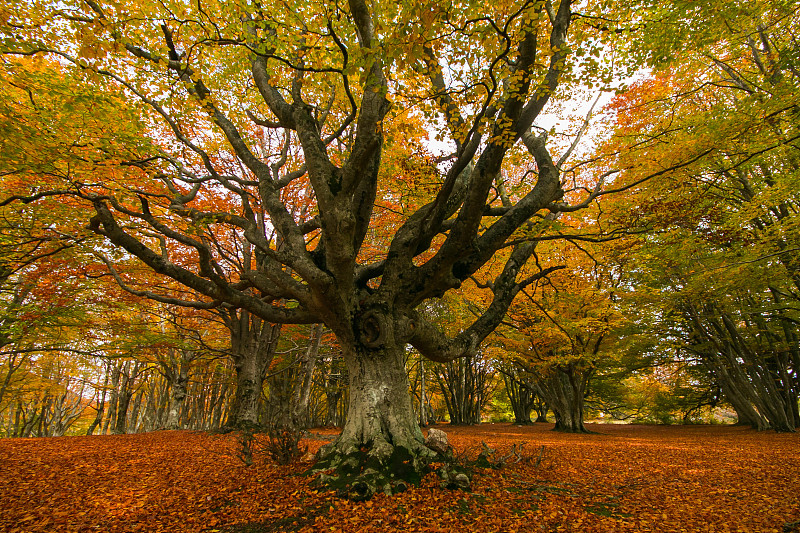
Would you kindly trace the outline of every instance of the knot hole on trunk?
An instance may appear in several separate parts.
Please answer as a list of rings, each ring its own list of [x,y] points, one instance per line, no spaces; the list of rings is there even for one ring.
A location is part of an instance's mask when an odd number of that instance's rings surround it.
[[[387,319],[384,314],[375,310],[367,310],[361,317],[359,326],[360,334],[360,339],[363,345],[369,348],[379,348],[385,345],[387,325]]]

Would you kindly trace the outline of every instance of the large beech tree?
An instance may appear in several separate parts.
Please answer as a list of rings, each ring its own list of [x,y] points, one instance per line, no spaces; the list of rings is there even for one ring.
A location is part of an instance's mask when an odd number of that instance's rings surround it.
[[[576,17],[570,0],[524,0],[494,3],[340,2],[116,2],[68,0],[50,5],[36,2],[8,14],[5,53],[49,54],[80,69],[99,86],[122,90],[140,106],[150,141],[132,149],[139,156],[104,160],[102,150],[91,151],[82,164],[117,168],[114,180],[64,172],[61,192],[86,201],[93,211],[89,228],[113,247],[138,258],[158,274],[179,281],[197,298],[149,293],[150,298],[202,308],[221,306],[244,310],[270,323],[324,323],[338,337],[350,378],[349,415],[340,437],[321,451],[319,467],[332,469],[361,496],[394,490],[396,478],[414,479],[434,453],[425,447],[410,400],[404,358],[407,343],[431,361],[446,362],[472,354],[499,323],[515,294],[553,269],[522,269],[536,249],[537,222],[550,212],[578,209],[565,203],[557,162],[550,154],[545,133],[533,125],[561,83],[605,76],[596,59],[600,39],[590,39],[592,17]],[[426,202],[400,222],[380,257],[362,253],[386,194],[384,155],[396,141],[384,133],[401,111],[424,118],[453,152],[426,169],[433,177]],[[455,336],[446,336],[425,316],[424,303],[462,285],[502,249],[505,263],[489,286],[493,295],[482,314]],[[526,164],[530,169],[509,193],[503,181],[504,166]],[[586,205],[598,190],[577,201]]]

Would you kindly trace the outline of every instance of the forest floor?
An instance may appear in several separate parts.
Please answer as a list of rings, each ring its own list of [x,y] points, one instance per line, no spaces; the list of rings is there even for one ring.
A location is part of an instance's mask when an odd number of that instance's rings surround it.
[[[446,532],[656,531],[661,532],[747,531],[764,532],[800,531],[793,523],[800,520],[800,434],[778,434],[728,426],[653,426],[589,425],[598,434],[570,435],[551,432],[552,424],[520,427],[508,424],[487,424],[473,427],[436,426],[445,431],[458,453],[476,455],[484,441],[503,455],[515,443],[525,442],[520,462],[514,456],[504,468],[479,470],[474,477],[471,492],[442,490],[434,473],[404,493],[357,503],[336,498],[332,493],[313,489],[310,478],[300,475],[309,464],[278,466],[257,450],[252,467],[240,462],[235,436],[183,431],[166,431],[134,435],[0,440],[0,532],[67,532],[71,531],[253,533],[306,531],[381,532],[401,531]],[[305,444],[314,452],[334,430],[315,430]]]

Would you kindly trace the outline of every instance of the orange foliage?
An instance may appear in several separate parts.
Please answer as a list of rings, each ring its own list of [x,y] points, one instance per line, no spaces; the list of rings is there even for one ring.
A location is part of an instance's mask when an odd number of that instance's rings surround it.
[[[522,461],[498,470],[480,470],[473,480],[472,492],[441,490],[434,475],[427,476],[420,485],[393,497],[378,496],[365,503],[354,503],[314,489],[308,477],[292,475],[309,467],[305,464],[283,467],[268,463],[263,453],[249,469],[236,458],[236,441],[231,435],[212,435],[196,432],[160,432],[136,435],[33,439],[7,439],[0,441],[0,529],[7,532],[84,531],[276,532],[281,531],[487,531],[760,531],[781,531],[783,524],[800,519],[800,457],[797,453],[800,435],[765,433],[729,426],[702,427],[592,426],[597,435],[572,435],[549,432],[551,425],[520,427],[499,424],[473,427],[443,427],[458,453],[478,449],[482,440],[504,451],[513,443],[526,442]],[[305,443],[314,452],[324,441],[314,432]]]

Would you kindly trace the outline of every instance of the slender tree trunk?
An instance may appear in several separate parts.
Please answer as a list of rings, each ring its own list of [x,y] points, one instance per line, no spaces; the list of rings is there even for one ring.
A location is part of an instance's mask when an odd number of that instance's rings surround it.
[[[13,437],[17,437],[21,436],[20,430],[22,421],[23,412],[23,408],[21,402],[17,402],[17,407],[15,415],[14,424],[14,430],[11,436]]]
[[[170,383],[167,379],[159,380],[160,386],[155,389],[156,399],[154,406],[152,424],[153,428],[164,428],[167,421],[170,404],[170,399],[172,392]]]
[[[303,428],[307,425],[305,421],[311,390],[313,373],[316,365],[319,353],[319,349],[323,328],[322,324],[317,324],[312,327],[311,334],[309,338],[309,344],[300,363],[297,376],[297,382],[293,391],[291,405],[291,426],[294,428]]]
[[[104,382],[102,388],[102,396],[99,397],[98,402],[98,406],[96,411],[96,415],[94,420],[87,430],[86,435],[92,435],[97,428],[102,423],[105,407],[105,402],[108,390],[107,390],[109,379],[109,367],[107,364],[105,373]]]
[[[222,422],[223,408],[226,402],[228,383],[224,382],[220,387],[213,405],[213,412],[210,429],[217,429],[221,427]]]
[[[436,373],[436,377],[447,407],[451,424],[460,425],[480,424],[482,410],[488,400],[491,385],[490,372],[477,355],[472,355],[440,365]]]
[[[174,376],[170,389],[170,396],[167,420],[164,427],[171,430],[177,429],[181,429],[180,424],[181,415],[184,408],[184,403],[187,396],[188,377],[190,364],[186,357],[181,357],[180,364],[178,371]]]
[[[515,416],[515,424],[526,425],[532,424],[531,413],[536,396],[535,391],[524,382],[509,373],[502,371],[502,374],[507,393]]]
[[[344,383],[344,368],[343,370],[341,354],[331,356],[331,357],[323,378],[325,399],[327,409],[326,424],[338,427],[342,425],[340,420],[339,411],[339,406],[346,386]]]
[[[342,397],[342,390],[338,388],[334,391],[326,391],[326,397],[327,413],[326,424],[335,426],[339,426],[339,418],[338,413],[339,407],[339,403]]]
[[[545,400],[538,396],[534,401],[534,409],[537,414],[537,419],[536,417],[535,423],[548,423],[547,415],[549,408]]]
[[[47,432],[49,427],[48,420],[50,412],[52,401],[52,397],[48,394],[44,398],[43,404],[40,411],[40,415],[36,427],[36,436],[41,437],[45,436],[49,436]]]
[[[126,424],[126,432],[136,433],[142,430],[142,419],[143,419],[141,406],[146,394],[147,389],[141,388],[132,392],[131,397],[133,403],[132,408],[129,406],[130,413],[128,417],[128,421]]]
[[[113,369],[111,379],[111,390],[107,415],[101,434],[108,434],[109,428],[113,428],[116,424],[116,419],[119,391],[119,383],[121,375],[122,366],[122,362],[118,362],[113,365]]]
[[[29,354],[22,354],[14,353],[9,356],[7,362],[6,373],[4,377],[2,385],[0,385],[0,404],[1,404],[10,383],[15,372],[19,370],[29,357]]]
[[[23,425],[20,436],[23,437],[31,437],[37,424],[40,423],[42,416],[38,405],[34,405],[29,415],[27,411],[24,412]]]
[[[149,432],[159,427],[158,422],[158,410],[157,406],[161,399],[161,387],[167,381],[158,375],[152,377],[149,381],[146,388],[143,388],[137,396],[137,404],[144,404],[143,409],[142,407],[134,408],[134,414],[138,413],[137,421],[135,427],[135,432]]]
[[[130,384],[138,369],[138,360],[132,371],[130,361],[126,361],[121,369],[121,373],[119,383],[119,390],[117,400],[117,409],[113,433],[116,434],[123,434],[127,433],[128,427],[128,414],[130,403],[134,393]]]
[[[125,390],[120,392],[117,401],[117,413],[115,419],[115,423],[113,431],[114,434],[125,434],[127,431],[127,415],[132,394],[130,391]]]
[[[428,425],[428,420],[426,406],[426,387],[425,376],[424,359],[420,358],[419,365],[420,363],[420,424],[424,427]]]

